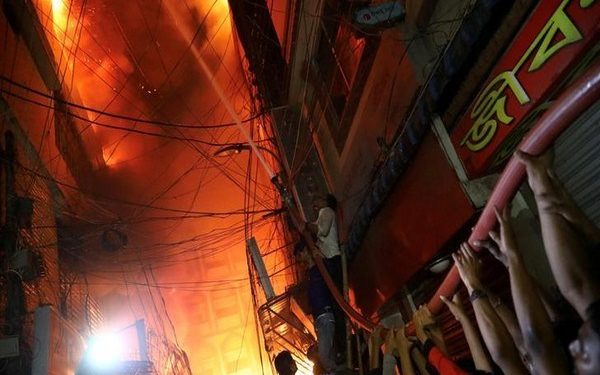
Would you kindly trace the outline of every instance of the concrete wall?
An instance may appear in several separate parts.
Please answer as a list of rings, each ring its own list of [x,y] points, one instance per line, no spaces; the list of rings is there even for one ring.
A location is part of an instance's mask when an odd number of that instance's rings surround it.
[[[420,29],[408,20],[381,33],[379,46],[372,67],[362,91],[357,110],[342,150],[336,147],[321,106],[317,105],[312,114],[313,123],[306,125],[313,129],[313,139],[317,148],[330,190],[335,193],[341,203],[346,219],[342,226],[348,226],[362,199],[380,162],[385,156],[386,148],[382,143],[389,145],[400,130],[419,88],[445,46],[460,23],[460,19],[471,0],[438,1],[430,13],[427,27]],[[315,91],[308,80],[307,66],[313,57],[320,30],[318,24],[322,6],[322,0],[303,1],[298,23],[295,53],[291,65],[291,83],[289,93],[289,104],[302,109],[307,117],[310,110],[307,104]]]
[[[66,112],[73,113],[85,119],[88,114],[84,111],[55,100],[60,99],[76,103],[81,103],[79,94],[72,77],[76,57],[72,54],[66,57],[61,43],[67,43],[56,36],[63,31],[57,31],[57,19],[51,20],[50,2],[28,2],[21,0],[14,0],[3,7],[3,11],[0,15],[0,26],[3,31],[1,41],[3,48],[3,56],[0,60],[0,73],[3,78],[0,82],[1,93],[26,135],[37,148],[37,152],[55,177],[69,179],[73,177],[79,184],[93,186],[91,171],[105,167],[101,146],[95,132],[86,121],[81,121],[72,116],[68,116]],[[75,30],[69,29],[67,39],[75,37]],[[6,79],[17,82],[17,84],[9,83]]]
[[[9,131],[13,132],[16,156],[15,175],[15,192],[17,196],[31,198],[33,202],[32,229],[19,229],[20,244],[17,245],[17,254],[27,249],[38,255],[43,266],[44,276],[23,283],[26,311],[32,315],[36,307],[42,304],[50,304],[59,309],[59,272],[56,228],[57,192],[52,183],[40,176],[46,174],[48,165],[42,161],[42,155],[48,162],[58,155],[56,148],[46,144],[44,137],[50,130],[48,117],[52,112],[47,109],[31,110],[32,106],[6,94],[5,90],[15,93],[27,98],[31,98],[30,94],[4,81],[0,82],[0,143],[5,147],[5,132]],[[49,94],[22,40],[14,34],[2,12],[0,12],[0,28],[2,36],[0,42],[3,46],[3,54],[0,60],[0,74]],[[22,332],[27,343],[33,346],[33,325],[30,317],[24,323]],[[56,158],[57,162],[51,164],[51,168],[58,173],[64,173],[66,167],[57,163],[60,158]],[[6,197],[2,193],[2,206],[6,201]]]
[[[1,130],[11,130],[15,133],[17,142],[28,139],[34,149],[27,147],[22,148],[21,152],[27,152],[31,158],[37,153],[47,169],[54,176],[61,179],[65,178],[72,181],[55,143],[54,120],[54,111],[43,106],[53,106],[52,100],[24,90],[5,81],[0,81],[1,96],[10,111],[2,110]],[[51,91],[47,89],[27,48],[23,39],[14,34],[4,14],[0,12],[0,30],[3,30],[0,40],[3,46],[3,55],[0,59],[0,74],[46,95],[52,95]],[[39,101],[39,106],[28,102],[27,100]],[[22,98],[13,97],[8,93],[16,94]],[[22,132],[22,136],[19,136],[18,132]],[[19,124],[16,128],[14,124]]]

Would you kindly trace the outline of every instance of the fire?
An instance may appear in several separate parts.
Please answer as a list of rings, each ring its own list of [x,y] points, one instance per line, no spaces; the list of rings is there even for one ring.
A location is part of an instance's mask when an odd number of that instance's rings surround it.
[[[43,0],[47,16],[53,21],[45,28],[60,70],[73,80],[65,80],[65,85],[73,84],[78,103],[110,112],[143,117],[139,108],[152,108],[152,102],[143,96],[139,96],[135,85],[143,80],[143,75],[161,70],[149,63],[157,52],[153,47],[135,61],[135,48],[127,50],[122,36],[110,39],[110,32],[94,29],[90,24],[115,21],[98,10],[94,13],[90,9],[101,9],[99,0],[90,2],[86,29],[76,33],[81,2],[73,0]],[[250,304],[249,286],[241,284],[239,289],[229,291],[229,297],[240,305],[228,332],[210,335],[196,319],[200,312],[208,314],[206,326],[213,327],[220,316],[210,309],[226,309],[229,305],[224,297],[220,307],[214,291],[201,292],[207,297],[201,300],[197,292],[173,289],[165,298],[184,349],[188,351],[193,368],[197,371],[212,369],[221,373],[255,374],[260,372],[257,338],[254,332],[254,313],[247,317]],[[92,125],[91,129],[96,132],[102,144],[102,157],[112,173],[106,173],[115,179],[136,172],[136,180],[150,179],[160,166],[150,164],[147,160],[159,160],[154,153],[158,141],[105,128],[99,125]],[[201,43],[193,44],[189,52],[191,59],[223,57],[223,63],[231,67],[239,63],[235,48],[230,48],[232,29],[227,0],[218,0],[211,9],[204,0],[194,0],[197,6],[193,8],[201,19],[209,12],[207,33],[210,38],[210,47],[201,47]],[[185,45],[194,39],[195,25],[181,21],[189,18],[189,9],[176,1],[163,2],[162,14],[158,26],[160,31],[175,30],[181,35],[173,35],[174,44],[181,39]],[[224,274],[206,275],[207,280],[243,278],[247,276],[244,244],[239,244],[224,253],[227,263]],[[182,209],[204,210],[209,202],[226,202],[230,198],[225,192],[230,183],[222,177],[216,191],[202,191],[196,207],[184,205],[178,200],[159,201],[156,205]],[[218,271],[218,267],[207,267],[202,273],[194,274],[200,267],[194,262],[178,265],[176,273],[157,270],[157,278],[163,282],[187,282],[194,279],[204,283],[203,274]],[[274,228],[266,227],[253,232],[265,246],[265,250],[283,245],[284,239],[271,240]],[[229,88],[229,81],[237,79],[236,69],[216,69],[216,78],[222,87]],[[181,181],[169,195],[187,197],[182,193],[197,187],[192,179]],[[187,230],[178,225],[172,240],[191,238],[199,233],[197,227]],[[287,262],[281,253],[265,263],[272,273]],[[217,96],[211,88],[188,88],[191,97]],[[185,163],[175,163],[164,177],[166,186],[174,178]],[[276,291],[284,291],[287,283],[283,273],[272,279]],[[101,115],[97,121],[124,127],[134,126],[125,121],[121,122]],[[163,149],[157,149],[165,163],[175,158],[177,154],[167,154]],[[245,100],[243,93],[231,99],[238,109]],[[160,133],[161,129],[140,124],[142,129]],[[135,182],[118,180],[120,184],[131,189]],[[214,349],[210,357],[203,357],[209,345]],[[131,44],[148,42],[138,35]],[[139,300],[146,303],[153,298],[142,295]],[[208,226],[222,226],[224,222],[209,222]],[[265,185],[269,185],[268,176],[260,175]],[[181,110],[178,103],[169,103],[172,108]],[[88,116],[91,121],[99,115],[89,112]],[[105,50],[96,45],[96,39],[104,44]],[[181,72],[181,66],[174,74],[174,81]],[[157,193],[151,185],[146,193]],[[231,270],[240,270],[239,274],[233,275]],[[221,211],[221,207],[212,207],[216,211]],[[234,77],[229,77],[229,70],[233,72]],[[232,341],[223,346],[226,339]],[[166,48],[160,45],[159,52]],[[147,237],[158,236],[151,233]]]
[[[121,161],[123,152],[120,148],[115,145],[109,145],[102,148],[102,153],[104,161],[106,166],[109,167],[113,166]]]
[[[63,36],[67,33],[68,9],[70,6],[69,0],[51,0],[51,8],[53,23],[53,27],[55,32],[59,35],[63,35]],[[66,44],[68,39],[69,38],[64,38]]]
[[[214,11],[219,17],[219,18],[227,16],[229,12],[229,8],[228,5],[227,0],[218,0],[215,5],[214,7]]]

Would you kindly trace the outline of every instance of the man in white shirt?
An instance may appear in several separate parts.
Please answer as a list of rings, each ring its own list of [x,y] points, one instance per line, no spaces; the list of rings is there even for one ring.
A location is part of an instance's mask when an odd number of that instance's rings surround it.
[[[312,234],[316,236],[316,244],[320,251],[320,255],[324,258],[324,262],[327,269],[339,292],[343,294],[343,279],[341,253],[338,239],[337,220],[337,200],[331,193],[324,196],[320,196],[316,197],[313,203],[313,207],[318,213],[318,217],[316,221],[312,223],[307,223],[307,228]],[[344,315],[340,307],[336,304],[334,310],[336,325],[336,331],[335,338],[338,355],[336,362],[341,363],[345,354],[343,349],[345,348],[345,322]]]
[[[317,221],[309,224],[309,230],[318,237],[316,244],[324,258],[330,259],[341,255],[339,247],[336,214],[337,202],[334,196],[329,194],[325,197],[317,197],[314,202],[314,208],[319,211]]]

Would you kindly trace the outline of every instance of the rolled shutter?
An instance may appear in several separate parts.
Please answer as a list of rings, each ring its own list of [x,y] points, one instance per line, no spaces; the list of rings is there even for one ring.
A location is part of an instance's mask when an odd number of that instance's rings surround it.
[[[597,103],[584,113],[580,117],[558,140],[555,145],[555,168],[558,176],[577,203],[596,224],[600,226],[600,102]]]

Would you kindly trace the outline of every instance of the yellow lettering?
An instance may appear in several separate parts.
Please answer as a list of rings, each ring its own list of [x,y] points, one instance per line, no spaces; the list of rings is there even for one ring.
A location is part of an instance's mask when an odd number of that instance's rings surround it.
[[[592,5],[592,2],[593,4],[595,0],[580,0],[579,3],[582,8],[586,8]]]
[[[520,104],[525,104],[531,100],[512,71],[506,71],[501,73],[492,80],[478,97],[471,113],[471,117],[474,121],[473,126],[462,141],[460,145],[465,145],[470,151],[478,151],[487,146],[495,134],[498,121],[506,125],[513,121],[513,117],[507,114],[506,108],[507,96],[504,90],[508,87],[514,94]]]
[[[497,152],[494,160],[491,165],[492,169],[503,163],[506,159],[510,157],[526,133],[534,126],[536,122],[547,109],[552,105],[552,101],[546,101],[538,106],[520,122],[520,123],[506,138]]]
[[[582,39],[582,34],[564,10],[571,0],[563,0],[556,10],[511,71],[504,71],[494,78],[479,95],[474,104],[470,117],[474,121],[471,128],[459,144],[465,146],[471,151],[476,152],[486,147],[491,141],[496,133],[499,122],[507,126],[515,119],[506,112],[507,94],[505,90],[509,87],[520,105],[529,104],[530,98],[515,75],[535,52],[527,71],[532,72],[540,68],[553,56],[563,48]],[[583,8],[589,7],[596,0],[580,0],[579,5]]]
[[[497,127],[497,122],[498,121],[491,119],[480,124],[476,127],[472,127],[468,134],[463,140],[461,144],[467,147],[471,151],[475,152],[480,150],[487,146],[493,137],[496,131]]]
[[[535,46],[541,41],[539,48],[528,70],[529,73],[540,68],[544,63],[561,49],[584,38],[577,27],[564,11],[565,2],[556,11],[542,30],[532,45]],[[559,32],[562,37],[558,41],[553,43]]]

